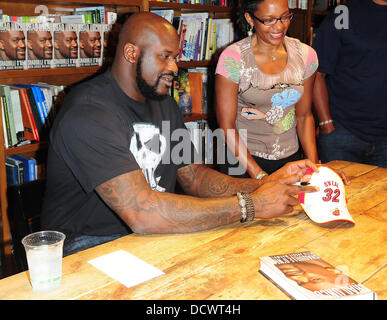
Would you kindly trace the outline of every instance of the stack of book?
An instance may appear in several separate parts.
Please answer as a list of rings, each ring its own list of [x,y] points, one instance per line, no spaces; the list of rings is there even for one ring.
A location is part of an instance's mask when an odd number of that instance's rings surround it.
[[[235,40],[235,35],[233,25],[230,18],[220,19],[210,18],[208,12],[188,13],[183,13],[179,16],[174,16],[174,10],[153,10],[152,12],[162,16],[173,24],[177,30],[179,35],[179,44],[180,50],[177,61],[193,61],[210,60],[213,54],[222,49]]]
[[[105,60],[109,59],[111,51],[108,47],[114,44],[108,42],[112,28],[117,19],[117,13],[108,11],[102,6],[90,7],[70,9],[66,8],[65,14],[62,12],[32,17],[16,16],[11,16],[4,14],[0,14],[0,40],[4,41],[0,52],[0,70],[12,70],[46,68],[101,66]],[[16,43],[16,49],[11,51],[11,42]]]

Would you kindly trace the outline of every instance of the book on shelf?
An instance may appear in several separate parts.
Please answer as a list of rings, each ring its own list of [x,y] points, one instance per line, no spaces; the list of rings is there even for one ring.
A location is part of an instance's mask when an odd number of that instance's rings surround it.
[[[8,134],[5,116],[3,104],[1,96],[0,98],[1,113],[2,121],[3,134],[4,140],[4,144],[5,148],[8,148],[9,146],[8,138]]]
[[[177,79],[174,80],[173,85],[173,95],[183,115],[192,114],[192,102],[191,95],[190,90],[191,92],[188,74],[188,70],[184,68],[179,68],[178,72]]]
[[[19,175],[17,166],[11,163],[6,160],[5,162],[6,170],[6,176],[7,186],[10,186],[19,184]]]
[[[0,85],[2,107],[4,110],[5,121],[7,136],[4,137],[8,139],[8,146],[10,147],[15,146],[18,142],[15,126],[15,123],[13,113],[13,109],[11,103],[10,93],[10,89],[8,86],[4,85]]]
[[[11,167],[12,165],[12,171],[10,177],[6,178],[10,180],[11,185],[18,184],[20,184],[24,182],[24,166],[22,161],[15,159],[11,156],[7,156],[5,159],[6,164],[7,164]]]
[[[36,180],[36,161],[34,158],[25,156],[25,155],[20,154],[16,154],[9,157],[18,161],[21,161],[23,165],[23,182],[27,182]]]
[[[9,90],[9,94],[11,107],[12,109],[15,126],[16,135],[18,143],[19,143],[25,140],[24,133],[24,128],[23,119],[21,111],[21,107],[19,93],[18,91],[11,88],[12,87],[7,87],[7,90]]]
[[[96,6],[92,7],[81,7],[75,8],[75,14],[81,14],[85,12],[91,12],[92,17],[93,19],[92,23],[102,23],[102,24],[106,23],[105,18],[105,7],[103,6]]]
[[[101,24],[94,23],[92,24],[78,24],[79,40],[79,66],[102,66],[102,49],[103,43],[101,34],[103,30]]]
[[[165,9],[161,10],[151,10],[150,12],[154,13],[158,15],[159,15],[164,18],[172,24],[173,22],[174,14],[174,10],[170,9]]]
[[[347,271],[340,270],[339,266],[335,267],[311,252],[307,251],[306,252],[292,253],[279,255],[260,257],[260,268],[259,272],[271,281],[293,299],[302,300],[330,300],[349,299],[353,300],[357,299],[365,300],[367,299],[374,300],[378,299],[376,293],[351,278],[347,275]],[[343,265],[341,268],[348,269]]]
[[[78,63],[78,28],[76,23],[52,23],[54,39],[54,51],[53,66],[54,68],[71,67],[76,67]]]

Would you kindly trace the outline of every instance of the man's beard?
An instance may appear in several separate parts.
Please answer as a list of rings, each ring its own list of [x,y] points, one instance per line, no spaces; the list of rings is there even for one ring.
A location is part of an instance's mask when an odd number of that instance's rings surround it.
[[[136,82],[139,89],[142,95],[146,98],[152,100],[161,100],[168,96],[168,94],[161,94],[157,93],[157,88],[159,84],[161,77],[166,74],[162,74],[158,76],[156,83],[153,86],[149,85],[142,76],[142,54],[141,54],[138,60],[137,66],[136,69]]]

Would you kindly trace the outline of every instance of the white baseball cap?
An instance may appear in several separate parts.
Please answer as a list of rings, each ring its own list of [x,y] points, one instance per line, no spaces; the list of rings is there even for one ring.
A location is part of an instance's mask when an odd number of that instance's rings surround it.
[[[297,196],[302,207],[311,220],[318,224],[322,224],[337,221],[347,221],[355,224],[355,222],[351,216],[347,208],[347,199],[345,193],[345,188],[341,178],[338,174],[331,169],[323,165],[319,166],[319,172],[314,172],[311,168],[307,169],[306,175],[312,175],[308,185],[319,187],[319,191],[311,193],[301,193]]]

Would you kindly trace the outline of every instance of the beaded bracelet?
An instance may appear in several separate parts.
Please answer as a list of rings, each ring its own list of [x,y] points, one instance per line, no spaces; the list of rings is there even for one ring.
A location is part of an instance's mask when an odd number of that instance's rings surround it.
[[[333,120],[331,119],[328,120],[320,122],[319,122],[318,126],[319,124],[320,127],[333,122]]]
[[[254,204],[252,200],[250,195],[247,193],[241,192],[237,192],[238,202],[241,208],[242,217],[240,221],[242,223],[243,223],[249,220],[251,221],[254,220],[255,216],[255,211]]]

